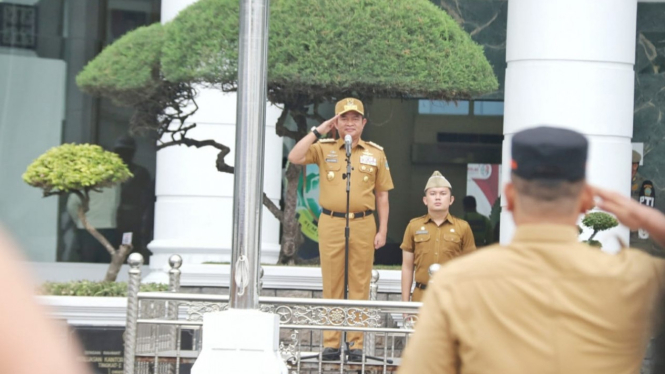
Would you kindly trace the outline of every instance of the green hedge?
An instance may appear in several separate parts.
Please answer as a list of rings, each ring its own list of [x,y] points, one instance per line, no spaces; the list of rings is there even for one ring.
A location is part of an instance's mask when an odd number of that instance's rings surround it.
[[[66,296],[92,296],[115,297],[127,297],[127,282],[96,282],[85,280],[62,283],[52,282],[44,283],[38,292],[43,295]],[[168,290],[168,285],[156,283],[140,284],[140,292],[159,292]]]

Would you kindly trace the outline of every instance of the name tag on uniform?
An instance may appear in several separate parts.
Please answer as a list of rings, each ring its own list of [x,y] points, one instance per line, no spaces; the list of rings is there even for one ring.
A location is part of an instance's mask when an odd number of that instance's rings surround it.
[[[329,163],[336,163],[339,161],[335,158],[326,158],[326,160],[325,161]]]
[[[369,165],[376,166],[377,164],[376,158],[370,156],[363,155],[360,159],[360,163],[363,164]]]
[[[426,230],[418,230],[420,231],[416,231],[416,235],[423,234],[428,234],[428,231]]]

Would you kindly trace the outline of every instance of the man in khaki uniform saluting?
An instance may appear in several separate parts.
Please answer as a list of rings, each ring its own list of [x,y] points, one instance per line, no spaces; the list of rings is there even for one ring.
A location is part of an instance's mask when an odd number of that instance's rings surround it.
[[[385,245],[389,210],[388,191],[394,188],[387,160],[382,147],[374,143],[362,141],[361,135],[367,120],[364,116],[364,107],[360,100],[346,97],[335,105],[335,117],[318,126],[296,144],[288,156],[289,161],[296,164],[318,164],[320,176],[320,205],[323,210],[318,222],[319,246],[323,284],[323,297],[330,299],[343,299],[346,211],[346,182],[342,177],[346,170],[346,153],[343,139],[347,134],[352,136],[350,206],[350,221],[348,289],[349,299],[366,300],[369,296],[369,286],[375,250]],[[340,356],[340,332],[324,331],[324,360],[337,360]],[[362,357],[363,332],[348,332],[347,337],[351,345],[349,361],[360,361]],[[339,132],[340,139],[320,139],[322,134],[326,134],[334,128]],[[378,233],[373,214],[374,210],[378,210],[379,226]]]
[[[429,281],[429,266],[435,263],[443,264],[461,255],[470,253],[476,249],[472,230],[467,222],[451,215],[448,210],[454,201],[451,183],[436,170],[429,179],[424,191],[423,203],[427,206],[428,214],[412,219],[406,228],[403,241],[401,245],[402,252],[402,301],[409,301],[414,277],[414,263],[416,284],[413,293],[412,301],[420,301]]]
[[[406,347],[399,373],[512,373],[567,373],[600,374],[639,373],[659,301],[665,285],[665,262],[637,250],[625,249],[616,254],[608,254],[578,241],[577,218],[593,206],[593,190],[584,182],[588,143],[584,136],[574,131],[549,127],[538,127],[516,133],[512,139],[511,182],[506,185],[504,196],[515,221],[516,229],[512,242],[505,246],[495,245],[443,265],[430,283],[413,336]]]

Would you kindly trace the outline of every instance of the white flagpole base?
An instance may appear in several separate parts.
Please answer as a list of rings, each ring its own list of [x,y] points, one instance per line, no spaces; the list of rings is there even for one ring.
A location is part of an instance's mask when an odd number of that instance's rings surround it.
[[[192,369],[192,374],[232,373],[237,374],[257,374],[261,373],[288,374],[287,368],[279,352],[279,316],[254,310],[231,309],[227,311],[204,314],[203,321],[203,345],[202,350]]]

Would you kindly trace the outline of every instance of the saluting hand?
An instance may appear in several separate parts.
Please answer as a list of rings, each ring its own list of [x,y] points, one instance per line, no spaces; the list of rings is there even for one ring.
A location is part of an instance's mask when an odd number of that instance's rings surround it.
[[[593,191],[595,196],[601,198],[596,201],[599,208],[615,215],[620,222],[631,230],[634,231],[643,226],[645,217],[647,217],[651,209],[641,204],[629,197],[620,194],[616,192],[596,187]]]
[[[332,118],[324,122],[320,125],[317,127],[317,131],[321,134],[326,134],[332,130],[332,129],[337,127],[337,122],[340,115],[337,115]]]
[[[385,245],[386,241],[386,234],[381,232],[377,232],[374,241],[375,250],[377,250]]]
[[[647,231],[653,240],[661,246],[665,245],[665,216],[658,210],[639,203],[631,198],[622,195],[616,192],[595,187],[593,192],[597,199],[598,207],[615,215],[620,222],[632,230],[643,229]]]

